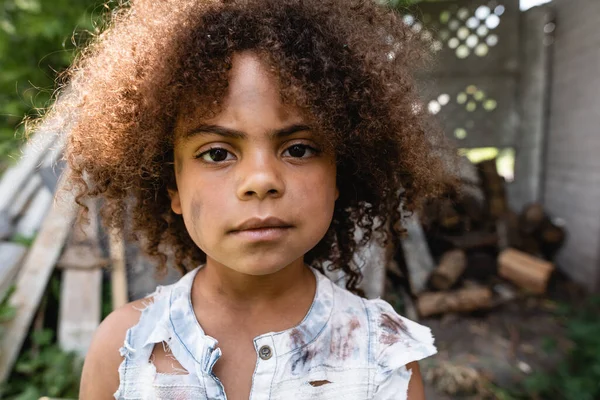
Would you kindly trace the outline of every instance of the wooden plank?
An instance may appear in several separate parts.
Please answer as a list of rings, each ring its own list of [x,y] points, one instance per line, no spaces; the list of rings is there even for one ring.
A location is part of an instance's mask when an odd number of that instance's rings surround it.
[[[435,264],[430,252],[428,244],[426,240],[425,235],[416,213],[410,217],[403,219],[403,225],[407,231],[407,237],[402,239],[401,242],[407,267],[409,274],[409,281],[411,286],[411,290],[414,295],[417,295],[425,290],[427,281],[430,274],[435,268]]]
[[[87,270],[83,269],[67,269],[62,275],[58,338],[60,347],[67,351],[74,351],[83,357],[87,352],[94,333],[100,323],[101,315],[102,270],[98,269]]]
[[[11,297],[10,304],[16,308],[16,316],[6,324],[4,336],[0,339],[0,382],[4,381],[8,376],[20,350],[38,306],[45,290],[52,271],[61,251],[76,214],[73,198],[56,203],[48,213],[32,246],[23,263],[16,282],[16,290]]]
[[[33,135],[31,139],[23,146],[23,153],[18,163],[6,170],[0,179],[0,193],[3,193],[0,197],[0,212],[5,212],[12,203],[17,195],[23,188],[25,184],[34,173],[51,145],[56,139],[57,135],[51,131],[42,128],[40,131]]]
[[[20,244],[8,242],[2,242],[0,245],[0,299],[1,301],[12,283],[19,269],[19,266],[27,251],[27,247]]]
[[[41,187],[32,199],[30,204],[22,218],[18,222],[15,229],[15,233],[26,238],[33,238],[38,231],[53,201],[53,195],[46,187]]]
[[[26,198],[23,203],[24,192],[31,191],[29,182],[41,166],[47,171],[54,168],[62,154],[66,137],[58,134],[61,123],[56,120],[47,120],[23,147],[23,154],[17,165],[8,168],[0,178],[0,213],[0,240],[9,239],[14,233],[12,222],[15,217],[21,210],[14,204],[27,204]]]
[[[66,263],[76,267],[65,270],[62,276],[60,309],[59,313],[58,338],[60,347],[67,351],[74,351],[82,356],[86,354],[95,331],[100,323],[101,315],[102,271],[94,267],[102,259],[98,231],[96,202],[89,202],[89,221],[80,221],[74,226],[66,248],[60,260],[64,263],[65,254],[71,254],[71,259]],[[76,254],[79,258],[73,258]]]
[[[112,302],[113,309],[116,309],[124,305],[128,302],[128,291],[125,258],[125,244],[122,235],[112,230],[109,234],[109,240],[111,264]]]
[[[7,212],[10,219],[13,220],[23,213],[32,198],[41,186],[42,182],[41,178],[38,174],[34,174],[27,182],[23,188],[23,190],[19,192],[13,202],[9,207]]]

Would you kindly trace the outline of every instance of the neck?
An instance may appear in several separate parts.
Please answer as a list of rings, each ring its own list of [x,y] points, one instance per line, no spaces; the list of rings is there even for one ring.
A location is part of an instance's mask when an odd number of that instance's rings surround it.
[[[198,277],[195,284],[202,296],[210,298],[223,304],[228,304],[236,308],[251,309],[264,306],[271,307],[283,298],[297,298],[299,294],[306,295],[308,286],[308,293],[314,293],[316,282],[313,272],[304,264],[303,257],[276,272],[268,275],[251,275],[238,272],[208,257],[206,265],[198,273]]]

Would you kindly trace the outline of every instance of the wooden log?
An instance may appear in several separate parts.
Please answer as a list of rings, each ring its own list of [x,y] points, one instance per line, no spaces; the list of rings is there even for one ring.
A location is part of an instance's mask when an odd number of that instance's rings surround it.
[[[19,266],[27,251],[27,247],[20,244],[8,242],[2,242],[0,245],[0,301],[2,300],[13,282],[18,272]]]
[[[498,235],[498,249],[503,250],[509,247],[518,248],[522,245],[521,233],[519,227],[519,216],[515,213],[509,210],[498,218],[496,222],[496,231]]]
[[[495,254],[489,251],[470,251],[467,255],[467,266],[461,278],[464,280],[473,280],[484,283],[488,283],[493,277],[497,276],[497,262]]]
[[[533,256],[537,257],[541,256],[541,252],[539,239],[535,236],[522,233],[521,238],[520,246],[516,247],[517,249],[522,251]]]
[[[557,219],[551,220],[548,218],[541,226],[539,234],[539,241],[540,251],[546,260],[552,260],[556,254],[562,247],[566,239],[567,234],[564,227],[564,221]]]
[[[481,226],[485,219],[483,206],[480,200],[472,195],[468,193],[464,193],[459,199],[461,207],[464,211],[465,216],[470,220],[472,226]]]
[[[498,174],[496,164],[496,159],[479,162],[477,165],[480,176],[483,190],[485,195],[488,212],[491,217],[495,219],[502,215],[508,211],[508,203],[506,195],[503,177]]]
[[[461,217],[450,200],[444,200],[440,205],[440,211],[439,222],[441,227],[446,231],[453,231],[459,228],[461,221]]]
[[[412,294],[416,295],[425,291],[428,278],[431,273],[435,268],[435,264],[430,252],[426,238],[421,225],[417,216],[413,214],[412,216],[404,220],[404,226],[407,231],[407,237],[401,240],[402,248],[409,276],[408,277]]]
[[[519,227],[521,231],[527,234],[531,234],[536,231],[540,228],[542,224],[547,218],[546,214],[542,205],[538,203],[533,203],[526,206],[521,213],[519,217]]]
[[[443,254],[441,258],[438,266],[433,272],[430,279],[431,284],[435,289],[446,290],[453,286],[464,271],[466,266],[466,255],[464,251],[460,249],[456,249]]]
[[[66,351],[74,351],[83,357],[87,352],[94,333],[100,323],[101,315],[102,272],[97,266],[107,262],[101,257],[102,251],[99,240],[97,218],[97,208],[94,202],[89,202],[89,221],[79,220],[73,229],[65,251],[59,262],[66,268],[62,276],[60,308],[59,312],[58,339],[60,347]]]
[[[447,235],[443,236],[443,239],[451,243],[454,247],[464,250],[478,249],[485,247],[494,247],[498,245],[498,236],[496,232],[475,231],[469,232],[459,236],[453,236]]]
[[[472,287],[454,291],[434,292],[423,293],[417,297],[417,309],[421,317],[426,317],[438,314],[450,312],[467,312],[490,308],[492,304],[492,291],[486,287]]]
[[[77,210],[71,201],[57,203],[48,213],[33,244],[22,265],[17,279],[15,283],[16,289],[10,299],[10,304],[16,308],[16,314],[14,318],[6,323],[4,336],[0,340],[0,382],[4,381],[8,376],[19,352],[46,287],[53,268],[59,257]],[[65,183],[63,179],[61,186]]]
[[[549,278],[554,268],[553,264],[541,259],[515,249],[507,249],[500,253],[498,258],[499,272],[500,276],[514,283],[518,286],[529,291],[537,294],[541,294],[545,292]]]

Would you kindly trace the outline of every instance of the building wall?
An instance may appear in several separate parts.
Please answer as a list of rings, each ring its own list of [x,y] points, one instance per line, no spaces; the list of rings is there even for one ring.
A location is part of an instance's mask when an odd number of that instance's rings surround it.
[[[557,262],[572,278],[586,285],[591,290],[600,292],[600,28],[600,0],[554,0],[556,20],[555,40],[551,64],[552,69],[550,110],[545,160],[544,203],[551,214],[564,219],[569,236],[568,241],[558,257]]]

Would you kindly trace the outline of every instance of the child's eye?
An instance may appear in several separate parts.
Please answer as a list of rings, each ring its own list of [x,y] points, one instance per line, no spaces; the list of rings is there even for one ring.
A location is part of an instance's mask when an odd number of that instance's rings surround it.
[[[208,163],[215,163],[232,160],[234,157],[230,152],[222,148],[213,148],[200,154],[194,158],[200,158],[204,161]]]
[[[317,150],[307,145],[301,144],[295,144],[286,149],[283,156],[287,156],[295,158],[304,158],[308,157],[313,156],[317,153]]]

